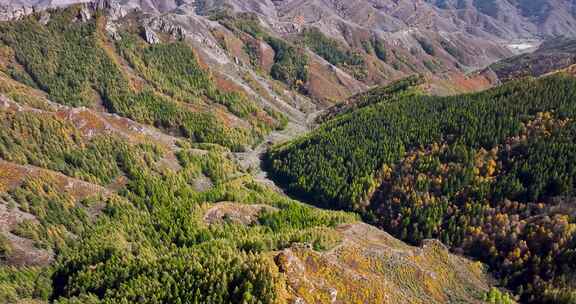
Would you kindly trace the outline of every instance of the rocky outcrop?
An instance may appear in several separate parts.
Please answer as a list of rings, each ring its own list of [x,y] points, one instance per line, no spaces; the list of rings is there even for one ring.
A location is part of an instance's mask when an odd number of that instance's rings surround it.
[[[172,22],[167,18],[160,16],[156,16],[158,17],[153,17],[147,20],[146,28],[151,31],[155,31],[165,33],[171,36],[175,39],[179,40],[183,39],[186,35],[186,33],[183,27]]]
[[[7,21],[18,20],[25,16],[29,15],[35,12],[37,10],[33,7],[28,7],[24,6],[20,7],[16,7],[9,5],[2,5],[0,1],[0,21]]]
[[[150,27],[146,26],[144,26],[144,39],[150,44],[157,44],[161,42],[160,38],[158,36]]]
[[[73,5],[74,4],[83,4],[83,7],[80,12],[80,20],[85,21],[91,19],[94,11],[99,10],[105,11],[110,20],[117,20],[127,15],[127,7],[116,0],[96,0],[88,1],[82,0],[62,2],[54,1],[47,4],[43,3],[39,3],[36,5],[16,5],[8,1],[6,4],[4,0],[0,0],[0,21],[9,21],[18,20],[25,16],[38,12],[44,11],[51,8]],[[40,22],[43,23],[47,23],[49,19],[45,18],[50,15],[42,14]]]
[[[91,8],[93,12],[97,10],[105,11],[108,18],[113,21],[117,20],[126,16],[128,13],[129,8],[121,4],[120,1],[114,0],[96,0],[88,3],[87,7]]]

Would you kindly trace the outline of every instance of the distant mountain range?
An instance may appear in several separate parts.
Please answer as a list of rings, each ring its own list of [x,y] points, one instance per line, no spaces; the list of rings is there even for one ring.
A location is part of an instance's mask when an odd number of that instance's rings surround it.
[[[223,41],[215,33],[228,36],[230,28],[215,31],[217,23],[223,24],[222,16],[238,20],[255,19],[262,30],[291,44],[308,49],[310,57],[306,68],[309,75],[302,86],[308,96],[328,105],[376,85],[384,85],[413,74],[425,75],[430,93],[444,95],[484,89],[497,82],[494,75],[469,76],[470,72],[481,70],[501,60],[536,50],[543,41],[559,37],[576,37],[576,0],[357,0],[353,1],[334,0],[95,0],[94,5],[107,9],[116,20],[133,11],[140,11],[146,15],[138,20],[146,25],[148,34],[183,30],[196,45],[208,65],[217,69],[238,83],[240,78],[222,65],[242,65],[271,72],[275,52],[266,41],[260,42],[248,33],[236,39],[225,39],[225,50],[219,48]],[[86,0],[0,0],[0,20],[12,20],[35,11],[51,7],[63,7]],[[248,49],[259,50],[250,54]]]
[[[168,0],[118,1],[124,6],[140,8],[149,13],[166,13],[184,7],[194,7],[197,13],[205,14],[225,8],[230,8],[236,11],[257,13],[272,23],[293,22],[297,19],[304,23],[317,25],[330,34],[346,38],[342,30],[350,26],[358,27],[383,34],[404,34],[408,31],[435,32],[442,35],[462,35],[485,38],[520,39],[562,35],[571,36],[576,35],[576,1],[572,0],[388,0],[357,0],[353,1],[333,0],[186,0],[180,1]],[[1,0],[0,4],[16,7],[21,6],[65,6],[87,0]]]
[[[576,1],[572,0],[358,0],[352,1],[332,0],[160,0],[122,0],[119,4],[130,7],[139,7],[148,13],[166,13],[182,7],[195,7],[198,14],[207,14],[212,11],[228,8],[238,11],[256,13],[267,18],[271,22],[293,22],[295,17],[303,17],[302,21],[308,24],[312,23],[324,25],[341,22],[380,32],[394,33],[410,29],[431,30],[447,33],[461,32],[476,36],[493,36],[506,39],[531,38],[562,35],[567,36],[576,36]],[[14,7],[61,7],[76,3],[91,2],[87,0],[1,0],[0,5]],[[339,28],[332,28],[328,31],[336,34]]]
[[[429,0],[432,4],[444,11],[448,12],[464,22],[467,26],[472,25],[480,26],[485,30],[498,36],[504,37],[551,36],[563,35],[568,36],[575,36],[576,1],[570,0],[512,0],[508,1],[488,0]]]

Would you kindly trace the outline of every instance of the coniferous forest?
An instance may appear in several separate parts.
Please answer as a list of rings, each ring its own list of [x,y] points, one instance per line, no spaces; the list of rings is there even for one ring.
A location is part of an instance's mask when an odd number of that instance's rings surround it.
[[[398,59],[389,42],[372,35],[361,38],[365,52],[326,35],[320,28],[306,27],[286,38],[263,26],[256,14],[213,12],[204,21],[211,24],[214,36],[224,33],[223,44],[248,57],[246,63],[232,65],[246,86],[241,86],[212,68],[191,41],[158,30],[153,43],[135,11],[116,23],[112,36],[106,14],[98,8],[86,15],[86,6],[74,5],[0,22],[0,303],[112,304],[137,303],[380,303],[386,301],[416,303],[576,303],[576,77],[562,73],[513,81],[482,92],[443,97],[426,95],[419,86],[428,80],[417,75],[367,90],[325,111],[307,91],[319,60],[335,73],[349,73],[349,82],[370,78],[370,55],[384,62]],[[314,117],[318,128],[293,140],[273,146],[272,141],[293,136],[288,131],[304,132]],[[438,45],[423,39],[416,41],[429,57],[442,52]],[[263,170],[242,163],[248,156],[262,156]],[[261,91],[275,94],[268,102],[257,96]],[[261,85],[259,91],[246,80]]]
[[[268,153],[267,164],[275,179],[293,194],[308,201],[330,208],[357,211],[368,222],[375,224],[403,240],[417,244],[428,238],[438,238],[455,252],[469,256],[488,264],[502,284],[521,296],[522,301],[530,303],[574,303],[576,292],[573,274],[576,268],[576,219],[575,215],[576,163],[576,78],[560,74],[538,79],[521,79],[484,92],[450,97],[431,97],[409,88],[391,95],[372,95],[377,99],[355,111],[344,111],[323,124],[309,135],[276,147]]]
[[[199,142],[217,143],[240,151],[243,145],[253,145],[272,129],[282,126],[257,118],[264,116],[263,111],[247,98],[237,93],[226,93],[218,91],[208,73],[201,69],[191,48],[179,42],[171,42],[160,45],[149,45],[138,36],[128,30],[123,33],[124,37],[114,45],[103,38],[103,15],[87,22],[73,22],[80,8],[75,7],[56,15],[45,27],[37,19],[30,17],[16,23],[4,23],[0,25],[3,43],[12,49],[17,60],[24,68],[35,85],[48,93],[51,100],[70,106],[88,106],[98,100],[109,111],[145,124],[151,124]],[[250,129],[230,128],[213,113],[199,110],[209,104],[223,104],[231,114],[250,120]],[[134,70],[143,76],[146,83],[129,75],[117,65],[126,60]]]
[[[121,40],[114,43],[103,36],[101,14],[85,22],[78,21],[79,6],[52,12],[50,21],[42,25],[38,15],[27,16],[23,20],[0,23],[0,46],[3,58],[0,73],[0,93],[15,105],[2,107],[0,113],[0,201],[9,214],[29,214],[0,235],[0,302],[79,303],[278,303],[283,282],[271,253],[301,242],[320,252],[332,248],[340,239],[334,228],[340,224],[359,221],[352,213],[322,211],[296,202],[258,183],[232,160],[230,154],[256,144],[273,129],[283,128],[282,114],[262,108],[244,94],[219,90],[212,76],[200,66],[192,49],[183,42],[171,41],[150,45],[141,38],[137,30],[125,29]],[[260,209],[248,225],[225,217],[210,225],[204,215],[218,202],[235,202]],[[48,265],[31,259],[22,266],[14,239],[29,247],[28,251],[41,257],[47,252],[54,256]],[[175,147],[147,135],[145,125],[155,126],[167,134]],[[101,108],[116,116],[90,114],[81,125],[68,117]],[[220,113],[247,121],[242,127],[228,125]],[[126,125],[125,117],[143,125],[102,126],[102,119]],[[221,109],[219,113],[210,111],[211,107]],[[193,184],[202,180],[205,186]]]

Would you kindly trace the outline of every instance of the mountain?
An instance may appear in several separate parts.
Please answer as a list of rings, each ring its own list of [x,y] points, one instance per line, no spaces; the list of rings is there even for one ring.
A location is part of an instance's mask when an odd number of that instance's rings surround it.
[[[154,31],[172,31],[176,28],[186,29],[192,40],[199,42],[196,47],[202,49],[222,65],[230,61],[247,64],[257,61],[264,64],[263,69],[269,72],[271,64],[266,64],[274,52],[265,40],[261,45],[263,54],[246,53],[245,50],[255,50],[257,39],[249,34],[240,36],[240,40],[225,39],[228,55],[218,50],[217,39],[210,31],[215,17],[222,18],[218,22],[222,23],[224,14],[232,18],[246,19],[251,14],[258,25],[271,34],[308,49],[307,71],[311,77],[302,80],[308,95],[327,104],[343,99],[374,85],[383,85],[415,73],[426,75],[435,93],[448,94],[485,88],[487,82],[465,76],[468,72],[484,67],[498,60],[533,49],[545,36],[575,35],[573,15],[559,17],[559,13],[573,12],[572,4],[562,1],[551,2],[541,7],[525,1],[514,2],[504,1],[371,1],[365,0],[351,1],[306,0],[270,1],[203,0],[199,1],[143,1],[101,2],[101,6],[113,6],[120,16],[136,9],[149,14],[143,21],[157,27]],[[2,19],[12,19],[39,9],[70,5],[68,1],[9,1],[3,3]],[[323,51],[328,48],[339,50],[337,56]],[[244,29],[227,29],[233,32]]]
[[[492,87],[499,81],[495,72],[469,73],[537,47],[547,36],[572,35],[569,17],[557,15],[569,11],[566,2],[549,2],[550,10],[531,7],[528,2],[498,1],[494,8],[481,1],[346,1],[328,0],[62,1],[0,1],[0,302],[18,303],[515,303],[507,288],[511,288],[524,302],[572,300],[573,221],[570,187],[571,169],[571,80],[559,75],[538,81],[516,82],[483,93],[440,97]],[[555,151],[557,158],[531,159],[530,149]],[[397,210],[385,204],[396,196],[413,198]],[[434,164],[418,163],[413,174],[400,170],[421,156]],[[435,189],[438,178],[451,181],[445,192]],[[284,191],[310,199],[311,205],[290,198]],[[478,210],[453,197],[459,198],[480,201]],[[524,98],[530,105],[542,101],[536,109],[517,106]],[[459,130],[470,137],[454,147]],[[495,187],[505,202],[489,195]],[[347,211],[323,210],[312,205],[343,209]],[[527,189],[538,189],[538,203]],[[534,174],[539,184],[522,174]],[[549,176],[551,165],[559,175]],[[449,125],[438,129],[445,117]]]
[[[429,0],[437,7],[454,15],[459,19],[469,25],[479,25],[488,31],[499,36],[518,37],[530,37],[569,36],[573,37],[575,33],[574,28],[576,2],[572,1],[552,0],[536,0],[532,1],[524,0],[501,1],[493,0]]]
[[[394,88],[375,90],[354,97],[354,106],[343,105],[329,115],[323,124],[309,134],[276,146],[268,152],[266,164],[274,180],[290,193],[299,198],[325,208],[354,211],[362,215],[363,219],[412,244],[420,244],[424,239],[437,238],[454,251],[484,261],[502,284],[520,296],[522,303],[573,303],[575,294],[574,261],[576,238],[575,180],[576,138],[576,77],[564,72],[537,79],[519,79],[480,93],[443,97],[427,96],[417,87],[410,87],[411,82],[394,84]]]
[[[306,132],[325,101],[310,97],[304,82],[303,57],[312,56],[300,47],[260,27],[251,16],[214,16],[210,19],[192,14],[149,15],[112,3],[101,2],[46,9],[38,9],[0,23],[0,303],[264,303],[443,303],[450,301],[481,303],[496,297],[510,303],[507,293],[496,288],[484,265],[454,254],[438,241],[430,240],[418,246],[409,246],[381,230],[360,222],[357,214],[319,209],[289,198],[260,170],[260,155],[269,145]],[[354,56],[344,50],[334,56],[345,61]],[[249,57],[254,44],[260,57]],[[336,76],[343,72],[327,69]]]

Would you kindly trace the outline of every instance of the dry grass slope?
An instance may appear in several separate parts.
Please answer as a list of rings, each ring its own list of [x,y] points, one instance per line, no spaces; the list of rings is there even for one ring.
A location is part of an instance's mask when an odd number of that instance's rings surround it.
[[[281,272],[285,274],[292,303],[482,303],[482,297],[489,289],[489,280],[482,265],[451,254],[439,241],[428,241],[421,248],[408,246],[384,232],[366,224],[358,223],[339,227],[338,232],[342,238],[341,244],[327,252],[317,252],[305,246],[295,246],[278,253],[275,259]]]

